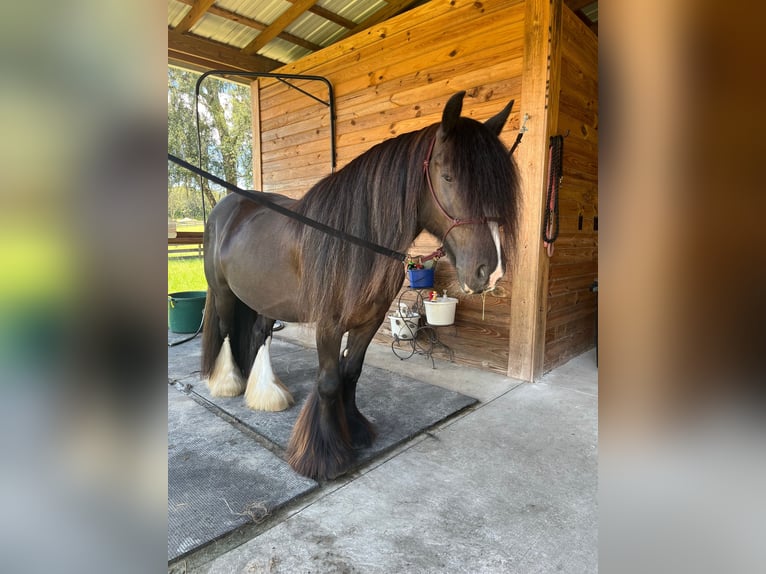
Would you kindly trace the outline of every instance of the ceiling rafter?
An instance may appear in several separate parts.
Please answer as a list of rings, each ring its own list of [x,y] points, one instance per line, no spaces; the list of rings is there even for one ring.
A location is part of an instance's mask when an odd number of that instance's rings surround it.
[[[213,4],[214,4],[215,0],[194,0],[190,9],[178,25],[174,29],[175,32],[179,34],[189,31],[204,15]]]
[[[353,21],[345,18],[327,9],[317,5],[310,7],[309,11],[344,28],[353,29],[357,24]],[[287,0],[292,2],[295,0]]]
[[[196,71],[202,73],[206,72],[212,69],[222,69],[222,65],[199,56],[178,52],[169,48],[168,53],[168,64],[178,66],[182,68]],[[223,69],[231,70],[235,72],[240,71],[254,71],[229,64],[227,64]],[[229,80],[247,85],[251,82],[235,76]]]
[[[259,55],[246,55],[239,50],[228,45],[186,34],[179,34],[169,30],[168,35],[168,51],[173,51],[176,55],[185,54],[201,58],[214,64],[211,68],[229,67],[249,71],[270,71],[285,64]]]
[[[208,9],[208,13],[219,16],[228,20],[236,22],[256,30],[261,31],[266,29],[268,25],[253,19],[223,8],[213,5]],[[313,52],[323,48],[321,46],[286,32],[281,32],[277,37],[307,49]],[[195,0],[175,0],[184,4],[192,5]]]
[[[250,55],[256,53],[305,12],[318,1],[316,0],[299,0],[286,10],[270,25],[263,31],[252,41],[242,49],[242,53]]]

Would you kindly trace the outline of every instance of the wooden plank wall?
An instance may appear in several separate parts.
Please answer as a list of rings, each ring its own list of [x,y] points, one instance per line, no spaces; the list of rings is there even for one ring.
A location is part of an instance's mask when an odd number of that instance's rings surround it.
[[[558,132],[563,134],[569,129],[569,136],[564,139],[564,175],[560,191],[560,232],[550,264],[548,291],[544,371],[548,370],[594,346],[597,297],[590,289],[598,274],[598,233],[595,228],[598,212],[598,38],[565,6],[563,15]]]
[[[504,0],[434,0],[278,70],[284,73],[311,74],[327,77],[334,85],[337,101],[336,123],[339,167],[382,140],[438,122],[447,99],[458,90],[468,90],[462,113],[483,121],[498,112],[509,100],[516,99],[513,114],[501,137],[510,148],[519,127],[522,59],[524,32],[524,2]],[[260,109],[263,189],[298,197],[329,171],[328,109],[277,82],[260,80]],[[460,295],[454,285],[454,269],[444,260],[437,267],[436,289],[460,297],[455,327],[440,328],[440,337],[454,350],[457,361],[506,374],[508,365],[508,337],[511,313],[510,282],[502,279],[495,294],[487,297],[483,321],[481,297]],[[410,251],[425,254],[437,247],[434,237],[420,236]],[[299,81],[300,87],[325,98],[325,88]],[[378,333],[379,342],[392,342],[387,321]]]

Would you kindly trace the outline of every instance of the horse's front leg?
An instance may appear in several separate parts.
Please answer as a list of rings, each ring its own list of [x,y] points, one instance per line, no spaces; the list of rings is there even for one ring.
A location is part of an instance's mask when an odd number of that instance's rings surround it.
[[[303,408],[294,427],[287,451],[289,464],[300,474],[314,479],[332,479],[347,471],[351,463],[353,453],[350,442],[349,431],[344,406],[339,368],[339,353],[342,334],[336,329],[328,329],[318,324],[317,329],[317,350],[319,362],[318,379]]]
[[[375,430],[372,424],[359,410],[356,403],[356,388],[363,366],[366,351],[371,341],[385,317],[385,314],[351,330],[350,329],[346,347],[340,360],[340,370],[343,387],[342,391],[344,406],[351,438],[351,443],[354,448],[365,448],[371,446],[376,436]]]

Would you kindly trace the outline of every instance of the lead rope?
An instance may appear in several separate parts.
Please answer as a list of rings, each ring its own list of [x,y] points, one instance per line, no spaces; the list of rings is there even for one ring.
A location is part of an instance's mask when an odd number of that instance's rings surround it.
[[[206,171],[183,160],[168,152],[168,160],[229,190],[252,201],[261,206],[271,210],[340,239],[402,262],[406,260],[408,255],[374,243],[331,227],[289,209],[271,199],[267,193],[256,191],[244,190]]]
[[[509,155],[513,155],[516,149],[521,142],[524,134],[528,129],[526,126],[527,122],[529,119],[529,114],[525,113],[523,117],[523,122],[521,126],[514,142],[511,148],[510,147]]]
[[[544,216],[542,238],[549,257],[553,256],[554,248],[554,244],[559,234],[559,209],[558,205],[560,184],[563,178],[563,144],[564,136],[560,135],[550,137],[549,156],[549,169],[546,202]]]

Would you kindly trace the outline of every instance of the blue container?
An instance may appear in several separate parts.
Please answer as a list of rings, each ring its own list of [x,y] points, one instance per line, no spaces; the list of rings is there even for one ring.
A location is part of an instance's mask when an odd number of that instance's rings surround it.
[[[423,288],[432,287],[434,282],[434,268],[428,269],[413,269],[407,270],[411,288]]]

